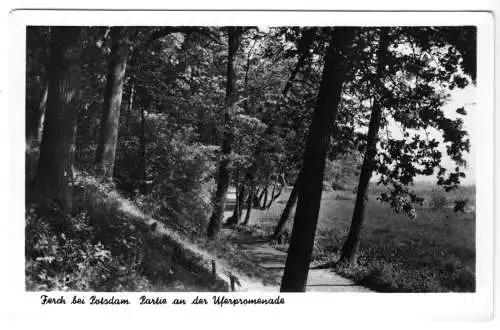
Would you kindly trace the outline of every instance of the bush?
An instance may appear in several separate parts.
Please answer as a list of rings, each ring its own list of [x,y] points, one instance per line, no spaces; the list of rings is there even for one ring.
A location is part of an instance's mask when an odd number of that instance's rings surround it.
[[[445,192],[440,189],[433,189],[429,197],[429,207],[434,210],[440,210],[445,208],[448,202],[447,197],[445,194]]]
[[[110,291],[132,291],[149,290],[152,284],[139,270],[145,258],[144,254],[137,251],[144,251],[144,236],[124,218],[119,209],[118,194],[111,191],[109,186],[103,184],[99,185],[87,178],[82,183],[82,177],[77,177],[77,185],[75,189],[75,202],[76,210],[72,215],[62,211],[57,204],[53,203],[47,205],[31,204],[26,209],[26,290]]]
[[[340,182],[332,181],[331,184],[332,189],[335,190],[346,191],[348,188],[346,184]]]
[[[90,240],[92,228],[87,221],[87,213],[80,213],[75,217],[71,217],[65,214],[54,205],[46,207],[33,207],[26,212],[26,277],[27,281],[26,286],[27,290],[70,290],[83,291],[92,290],[99,286],[99,282],[112,267],[110,251],[104,248],[101,241],[94,243]]]
[[[170,226],[183,231],[187,230],[199,233],[205,233],[206,221],[211,211],[211,197],[215,186],[213,176],[216,170],[215,149],[192,141],[191,130],[184,130],[159,140],[149,146],[148,176],[153,179],[150,193],[139,197],[137,201],[145,206],[152,215],[167,220]]]

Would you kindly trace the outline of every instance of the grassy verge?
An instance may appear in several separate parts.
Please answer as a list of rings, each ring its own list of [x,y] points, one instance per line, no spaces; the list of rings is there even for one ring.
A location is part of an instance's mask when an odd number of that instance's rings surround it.
[[[367,206],[366,217],[359,249],[358,267],[347,267],[335,266],[338,273],[374,290],[389,292],[475,292],[475,213],[454,213],[453,209],[444,205],[438,209],[434,209],[429,206],[429,201],[417,210],[418,218],[414,221],[394,212],[385,205],[378,202],[373,191]],[[336,261],[349,228],[354,204],[354,194],[349,191],[338,191],[323,194],[318,226],[312,260],[317,263]],[[253,226],[259,233],[270,234],[278,220],[282,206],[264,213]],[[467,187],[447,196],[448,204],[452,204],[454,199],[467,197],[474,202],[474,187]],[[430,196],[431,188],[421,187],[423,196]]]

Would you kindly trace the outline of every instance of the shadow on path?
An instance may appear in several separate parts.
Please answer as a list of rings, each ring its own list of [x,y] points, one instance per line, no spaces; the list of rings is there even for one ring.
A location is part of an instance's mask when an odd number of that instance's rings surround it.
[[[228,242],[235,246],[242,255],[253,263],[258,270],[259,275],[265,283],[274,286],[278,292],[279,287],[284,270],[286,261],[287,253],[275,248],[268,239],[262,238],[250,238],[248,232],[238,231],[236,227],[235,229],[224,229],[224,233]],[[312,267],[309,271],[308,281],[306,291],[331,292],[343,292],[347,291],[356,292],[371,292],[367,288],[357,285],[352,281],[338,275],[330,269],[319,267]],[[280,246],[280,248],[285,248],[285,246]]]

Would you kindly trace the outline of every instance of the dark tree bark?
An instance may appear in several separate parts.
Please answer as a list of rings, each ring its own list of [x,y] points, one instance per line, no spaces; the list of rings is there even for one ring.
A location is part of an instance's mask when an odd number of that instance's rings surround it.
[[[262,207],[261,206],[262,200],[263,199],[266,187],[262,187],[262,190],[259,188],[257,192],[258,194],[254,197],[256,197],[254,206],[258,208]]]
[[[273,236],[273,238],[276,238],[280,236],[290,216],[290,214],[297,201],[298,197],[299,175],[296,180],[286,205],[282,213],[279,221],[275,229]]]
[[[310,53],[309,51],[314,39],[315,28],[304,28],[301,39],[300,39],[297,47],[298,49],[298,60],[293,70],[290,75],[282,92],[282,98],[286,100],[296,76],[310,58]],[[264,200],[263,207],[262,204],[262,199],[267,191],[263,190],[257,189],[254,192],[254,197],[253,202],[255,207],[262,209],[266,207],[267,199]],[[263,135],[269,135],[273,133],[277,118],[275,118],[266,129]],[[264,148],[262,140],[258,144],[253,158],[258,159]],[[279,115],[281,111],[281,101],[276,106],[276,113]],[[253,177],[257,171],[256,163],[254,164],[251,171]]]
[[[379,97],[375,96],[369,126],[366,149],[363,162],[358,185],[356,198],[351,225],[348,236],[342,248],[340,262],[344,262],[354,264],[356,259],[356,254],[362,226],[364,220],[367,196],[367,191],[373,170],[374,162],[377,151],[376,145],[378,140],[378,135],[380,126],[382,110]],[[379,47],[377,54],[378,62],[376,75],[380,80],[387,63],[387,50],[389,43],[388,32],[388,28],[381,28]]]
[[[123,87],[128,57],[128,44],[126,34],[126,28],[120,27],[112,27],[111,34],[112,45],[105,93],[104,98],[104,105],[99,142],[96,154],[96,166],[98,171],[98,175],[107,179],[112,178],[116,152],[116,147],[119,129],[119,121]]]
[[[254,197],[255,189],[253,183],[250,184],[248,199],[247,197],[247,207],[244,222],[243,220],[243,225],[248,225],[250,218],[252,209],[252,205]]]
[[[323,177],[325,165],[325,158],[332,128],[335,122],[343,83],[349,66],[345,58],[345,54],[348,45],[352,44],[354,33],[354,28],[348,27],[341,27],[332,29],[330,45],[327,52],[319,93],[304,154],[303,166],[299,183],[298,202],[296,210],[290,245],[288,252],[283,278],[281,284],[281,292],[305,292],[306,285],[321,200]]]
[[[238,189],[237,189],[235,205],[232,216],[227,220],[226,224],[229,226],[238,224],[241,218],[242,210],[244,202],[244,200],[246,192],[245,184],[244,182],[240,183],[239,182],[239,169],[237,169],[236,174],[236,185]]]
[[[140,147],[139,150],[139,171],[138,175],[139,183],[139,191],[144,194],[146,190],[146,179],[147,181],[146,170],[147,163],[146,156],[146,123],[145,114],[144,110],[142,106],[139,107],[141,118],[141,134],[139,140]]]
[[[213,211],[208,224],[207,234],[210,239],[216,239],[219,233],[221,227],[226,200],[227,191],[229,186],[230,179],[229,164],[229,155],[231,154],[232,142],[234,137],[230,125],[231,115],[237,102],[236,97],[237,90],[236,85],[236,64],[235,62],[237,49],[238,49],[242,32],[242,27],[228,27],[228,57],[227,64],[226,91],[224,125],[224,130],[222,146],[222,160],[220,161],[217,180],[217,187],[213,201]]]
[[[81,55],[80,28],[74,27],[53,27],[52,31],[51,52],[48,73],[50,86],[47,97],[47,106],[43,132],[43,138],[40,150],[40,156],[33,188],[34,198],[40,200],[51,200],[56,202],[66,211],[70,211],[72,207],[72,200],[73,170],[78,109],[77,111],[80,77],[80,61]]]
[[[237,210],[238,210],[237,216],[237,220],[239,224],[239,222],[241,218],[242,212],[244,206],[245,198],[247,193],[245,184],[243,182],[239,191],[237,202],[238,206]]]
[[[283,97],[286,97],[299,71],[310,57],[309,50],[313,42],[315,31],[316,33],[316,28],[304,28],[302,31],[302,35],[298,43],[297,48],[299,55],[298,61],[288,80],[282,93]]]
[[[271,205],[272,207],[273,202],[277,200],[281,194],[283,189],[283,181],[281,184],[279,181],[280,177],[281,179],[281,174],[278,176],[277,177],[275,183],[274,183],[271,195],[271,198],[268,204],[267,205],[267,209],[270,209]],[[276,189],[279,184],[279,190],[276,191]]]
[[[260,209],[265,209],[266,207],[267,202],[268,198],[269,182],[269,180],[267,180],[266,183],[266,185],[263,192],[264,194],[262,203],[259,206]]]
[[[272,188],[269,203],[268,202],[265,206],[266,209],[269,209],[273,201],[273,199],[275,195],[276,188],[277,182],[275,181]]]

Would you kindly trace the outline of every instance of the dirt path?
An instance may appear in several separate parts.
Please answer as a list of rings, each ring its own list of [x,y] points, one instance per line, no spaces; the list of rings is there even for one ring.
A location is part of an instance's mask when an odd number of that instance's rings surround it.
[[[272,291],[279,291],[279,283],[281,282],[286,260],[286,253],[275,248],[266,241],[262,240],[253,240],[246,238],[244,233],[242,234],[225,228],[224,233],[229,236],[227,241],[236,246],[241,253],[258,265],[261,276],[271,283]],[[328,269],[315,269],[313,268],[309,270],[308,281],[306,291],[313,292],[373,292],[370,289],[357,285],[352,281],[342,277]]]
[[[285,265],[287,253],[280,249],[276,249],[270,242],[265,239],[252,235],[251,231],[238,228],[231,229],[226,227],[223,231],[224,238],[229,242],[243,255],[254,263],[258,269],[259,277],[263,278],[272,287],[273,291],[278,291]],[[309,272],[306,291],[313,292],[374,292],[362,286],[357,285],[352,281],[340,276],[329,269],[315,269],[312,266]],[[276,201],[271,209],[263,211],[253,209],[250,223],[258,226],[259,222],[270,217],[276,218],[282,209],[288,195],[286,194]],[[233,212],[225,212],[225,218],[230,216]]]
[[[135,205],[115,192],[106,195],[117,203],[117,209],[133,223],[146,225],[150,229],[154,225],[153,232],[149,229],[151,237],[173,247],[177,254],[176,258],[191,269],[195,265],[199,273],[227,283],[231,288],[231,277],[236,278],[238,284],[234,291],[267,292],[278,292],[286,260],[286,252],[276,249],[266,240],[255,236],[255,232],[246,227],[226,228],[222,230],[223,240],[231,246],[234,253],[228,255],[211,252],[183,238],[163,224],[141,212]],[[327,269],[310,269],[307,286],[307,291],[335,292],[346,291],[364,292],[370,290],[355,284],[351,281],[342,277]],[[281,201],[277,201],[271,209],[264,211],[254,209],[250,223],[257,224],[266,217],[275,217],[275,213],[279,213],[287,197],[285,193]],[[93,181],[85,183],[89,186],[96,185]],[[231,216],[231,212],[226,212],[225,217]]]

